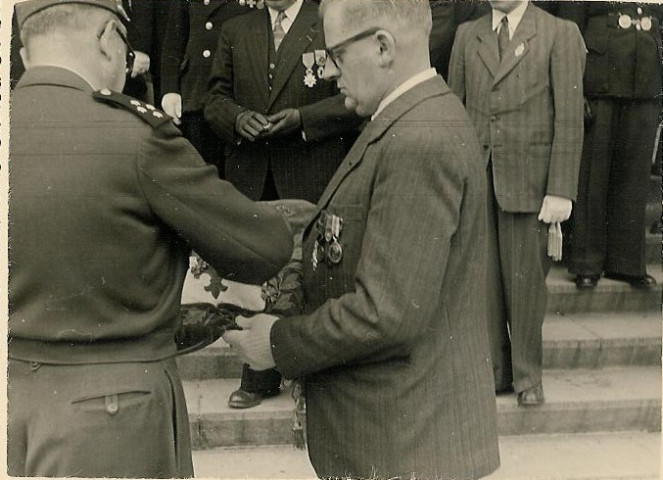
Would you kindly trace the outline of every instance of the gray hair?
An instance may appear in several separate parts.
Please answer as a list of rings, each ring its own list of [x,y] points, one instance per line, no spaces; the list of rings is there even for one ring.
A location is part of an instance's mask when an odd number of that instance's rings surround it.
[[[320,9],[321,15],[324,15],[326,6],[331,3],[338,3],[343,5],[343,16],[345,23],[353,26],[358,25],[381,27],[392,25],[412,33],[419,32],[428,37],[432,27],[432,20],[429,0],[323,0]]]
[[[81,4],[64,4],[53,6],[36,13],[27,18],[23,24],[20,31],[20,36],[22,42],[27,48],[31,39],[37,37],[47,35],[58,32],[84,30],[88,28],[104,16],[112,19],[112,14],[100,8],[94,6]]]

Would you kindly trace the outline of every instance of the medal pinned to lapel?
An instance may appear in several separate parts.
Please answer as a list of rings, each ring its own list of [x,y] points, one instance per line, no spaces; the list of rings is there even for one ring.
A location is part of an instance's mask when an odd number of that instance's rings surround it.
[[[326,211],[322,211],[315,226],[317,234],[312,253],[312,262],[313,270],[316,270],[319,264],[324,262],[330,265],[335,265],[340,263],[343,255],[343,249],[339,239],[341,234],[343,221],[341,217],[331,214]]]
[[[324,50],[315,50],[314,55],[315,53],[315,62],[318,67],[317,74],[318,78],[322,79],[322,78],[327,57],[327,52]]]
[[[520,43],[516,48],[515,51],[515,55],[516,57],[520,57],[524,52],[525,51],[525,47],[524,43]]]
[[[316,85],[317,81],[313,71],[313,67],[315,64],[315,56],[314,52],[307,52],[302,55],[302,62],[306,68],[306,72],[304,78],[304,83],[307,87],[312,88]]]

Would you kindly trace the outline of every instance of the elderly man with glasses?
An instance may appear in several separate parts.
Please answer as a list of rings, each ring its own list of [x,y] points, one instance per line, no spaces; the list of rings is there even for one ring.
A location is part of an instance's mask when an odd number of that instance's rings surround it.
[[[22,56],[27,69],[11,95],[10,248],[8,371],[8,472],[11,476],[172,478],[193,476],[187,410],[175,360],[180,295],[192,247],[223,276],[259,284],[273,276],[288,260],[292,251],[292,234],[278,212],[271,207],[255,204],[217,177],[215,167],[208,166],[174,126],[170,117],[153,106],[120,93],[134,57],[126,39],[125,15],[112,0],[31,0],[17,4],[16,11],[23,44]]]
[[[286,378],[302,378],[307,402],[307,439],[310,458],[318,476],[328,478],[480,478],[499,466],[495,399],[486,324],[485,292],[478,281],[486,276],[486,194],[485,171],[473,126],[458,99],[430,66],[428,42],[432,18],[428,0],[324,0],[321,6],[329,61],[325,65],[324,78],[335,80],[346,99],[346,105],[370,120],[316,205],[318,211],[305,233],[303,255],[306,314],[283,319],[263,315],[238,320],[245,330],[226,333],[224,337],[254,369],[276,367]]]

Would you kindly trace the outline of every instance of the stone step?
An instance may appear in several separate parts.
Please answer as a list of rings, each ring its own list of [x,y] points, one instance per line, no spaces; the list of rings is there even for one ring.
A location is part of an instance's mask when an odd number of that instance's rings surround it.
[[[573,281],[575,276],[571,274],[564,267],[556,265],[550,272],[547,279],[547,284],[549,293],[547,309],[550,313],[567,314],[589,312],[595,313],[600,312],[660,312],[661,298],[661,283],[663,279],[663,272],[660,263],[656,264],[649,264],[647,268],[648,273],[657,279],[658,285],[650,290],[638,290],[626,283],[602,278],[595,289],[587,291],[578,291]]]
[[[661,437],[658,433],[636,432],[611,433],[531,435],[513,436],[501,436],[499,440],[501,467],[484,479],[492,480],[659,480],[661,453]],[[238,479],[242,478],[263,479],[315,479],[316,475],[305,450],[297,450],[285,444],[255,447],[233,447],[194,451],[193,458],[196,477],[205,478]]]
[[[504,435],[579,433],[635,430],[660,431],[661,421],[661,376],[659,367],[616,367],[602,370],[545,370],[543,381],[547,403],[541,407],[529,408],[517,407],[515,394],[497,396],[499,434]],[[203,449],[232,446],[267,445],[288,444],[292,442],[293,403],[287,391],[276,397],[264,400],[261,405],[247,410],[235,410],[227,406],[228,395],[238,386],[237,380],[217,379],[184,382],[194,449]]]
[[[661,315],[657,312],[635,312],[617,313],[605,312],[562,315],[549,313],[544,322],[543,332],[544,336],[543,364],[545,368],[567,369],[574,368],[600,368],[605,366],[654,365],[661,365]],[[239,378],[242,369],[240,360],[228,347],[222,339],[214,344],[193,354],[178,357],[178,362],[181,377],[187,379]]]

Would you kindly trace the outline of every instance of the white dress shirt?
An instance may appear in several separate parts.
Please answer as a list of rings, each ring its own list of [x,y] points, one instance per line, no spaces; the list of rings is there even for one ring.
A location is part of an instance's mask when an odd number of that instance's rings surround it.
[[[435,68],[429,68],[411,77],[394,90],[381,101],[375,113],[371,116],[371,120],[374,120],[386,107],[400,96],[417,85],[425,81],[435,77],[437,73]]]
[[[287,34],[295,20],[303,4],[303,0],[296,0],[291,6],[284,10],[285,17],[283,19],[281,23],[283,29],[286,35]],[[274,29],[275,24],[279,11],[268,7],[272,29]]]
[[[508,20],[509,32],[509,39],[511,40],[528,6],[528,0],[523,0],[520,5],[514,8],[510,13],[506,14],[504,12],[494,9],[492,11],[492,26],[493,30],[499,33],[502,18],[506,16]]]

